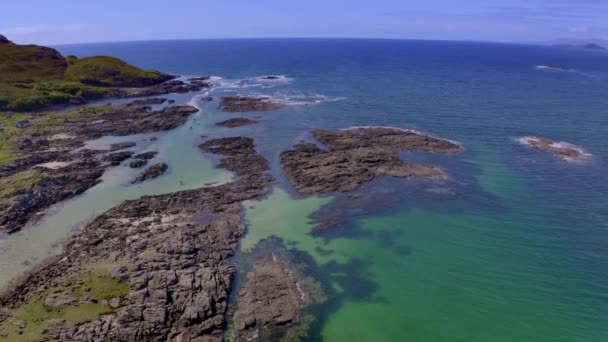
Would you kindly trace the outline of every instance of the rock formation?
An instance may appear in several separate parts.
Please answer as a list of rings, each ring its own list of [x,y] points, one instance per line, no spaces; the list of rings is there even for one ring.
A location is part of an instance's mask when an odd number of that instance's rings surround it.
[[[558,143],[546,138],[534,137],[524,137],[519,139],[521,142],[538,150],[549,153],[557,157],[567,160],[581,161],[589,157],[589,154],[585,152],[582,148],[568,143],[560,142]]]
[[[238,112],[261,111],[266,111],[278,109],[285,107],[283,103],[274,102],[268,97],[261,97],[239,96],[226,96],[221,98],[219,104],[219,108],[226,112]]]
[[[380,176],[407,177],[440,177],[444,175],[442,171],[432,166],[423,164],[414,164],[403,161],[398,157],[397,152],[410,150],[443,153],[455,153],[462,150],[461,146],[447,140],[436,138],[411,131],[393,128],[373,127],[367,127],[334,132],[323,130],[315,130],[311,134],[329,150],[323,150],[313,143],[301,143],[295,146],[293,150],[286,151],[281,153],[281,163],[287,174],[287,178],[297,191],[303,194],[321,193],[338,191],[346,192],[358,189],[362,184]]]
[[[216,123],[216,127],[217,126],[232,128],[256,124],[260,122],[258,121],[246,118],[234,118],[226,120]]]
[[[169,166],[165,163],[157,163],[149,167],[134,179],[131,182],[132,184],[139,183],[143,182],[147,180],[156,178],[162,175],[167,171],[168,167]]]

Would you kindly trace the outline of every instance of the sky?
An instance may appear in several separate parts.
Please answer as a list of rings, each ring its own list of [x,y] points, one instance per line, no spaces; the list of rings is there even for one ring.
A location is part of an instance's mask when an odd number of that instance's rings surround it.
[[[561,38],[586,38],[608,39],[608,0],[340,0],[78,0],[4,0],[0,8],[0,33],[18,43],[32,43],[49,45],[92,42],[210,38],[333,37],[463,40],[511,42],[538,42]]]

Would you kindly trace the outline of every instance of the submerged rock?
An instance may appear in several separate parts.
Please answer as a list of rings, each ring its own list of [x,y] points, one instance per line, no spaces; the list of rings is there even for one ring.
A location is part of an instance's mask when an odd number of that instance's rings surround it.
[[[414,132],[395,128],[371,127],[367,128],[358,128],[336,132],[321,130],[312,131],[312,135],[329,150],[323,150],[313,143],[301,143],[295,146],[293,150],[281,152],[281,163],[287,174],[287,178],[297,191],[303,194],[310,194],[318,192],[346,192],[356,190],[363,184],[370,181],[379,176],[408,177],[444,177],[442,171],[430,165],[422,164],[414,164],[403,161],[398,157],[397,152],[407,150],[424,151],[440,153],[455,153],[462,150],[461,146],[447,140],[440,139]]]
[[[232,128],[256,124],[260,122],[258,121],[246,118],[232,118],[234,119],[230,119],[216,123],[216,126],[227,127]]]
[[[221,98],[219,104],[219,108],[226,112],[238,112],[261,111],[265,111],[279,109],[285,107],[283,103],[274,102],[268,97],[261,97],[239,96],[226,96]]]
[[[132,184],[143,182],[147,180],[156,178],[162,175],[167,171],[168,167],[169,166],[165,163],[157,163],[149,167],[143,172],[141,174],[131,181]]]

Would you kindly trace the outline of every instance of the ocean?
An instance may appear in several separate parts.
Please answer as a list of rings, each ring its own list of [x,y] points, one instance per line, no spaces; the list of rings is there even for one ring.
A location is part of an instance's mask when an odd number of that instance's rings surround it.
[[[307,309],[310,324],[307,341],[608,341],[608,129],[608,52],[525,45],[434,41],[305,39],[253,40],[201,40],[86,44],[55,47],[66,56],[114,55],[138,66],[186,76],[212,75],[216,87],[208,93],[215,98],[226,94],[266,95],[289,105],[281,110],[243,114],[223,113],[217,109],[217,100],[208,103],[198,100],[203,93],[170,95],[179,103],[192,103],[202,110],[187,124],[168,133],[154,134],[159,140],[141,148],[157,149],[170,166],[169,175],[138,186],[126,186],[135,171],[120,167],[104,175],[104,182],[78,197],[53,208],[52,213],[36,225],[0,240],[0,286],[52,253],[56,253],[67,236],[96,215],[125,200],[148,194],[158,194],[230,180],[231,174],[215,168],[196,148],[202,137],[249,136],[255,139],[258,151],[268,158],[278,185],[267,199],[245,204],[248,229],[239,257],[246,259],[259,242],[270,239],[292,252],[324,289],[327,301]],[[308,131],[372,125],[408,128],[459,142],[466,151],[454,156],[402,152],[403,159],[436,164],[450,176],[446,182],[381,178],[361,189],[378,200],[350,207],[343,196],[296,196],[279,165],[279,153],[310,137]],[[585,162],[568,162],[519,143],[521,136],[539,136],[575,144],[591,154]],[[238,116],[259,117],[261,124],[236,128],[218,128],[213,123]],[[319,210],[339,216],[335,225],[324,232],[311,234]],[[90,144],[105,145],[134,137],[106,137]],[[540,65],[565,65],[569,70],[538,69]],[[262,75],[282,75],[277,80],[261,80]]]

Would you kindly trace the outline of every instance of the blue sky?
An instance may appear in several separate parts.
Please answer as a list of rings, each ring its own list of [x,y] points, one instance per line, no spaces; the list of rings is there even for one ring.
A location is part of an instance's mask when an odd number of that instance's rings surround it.
[[[563,38],[591,38],[608,39],[608,0],[433,0],[419,1],[397,0],[147,0],[8,0],[0,6],[0,33],[19,43],[55,44],[89,42],[169,39],[281,37],[363,37],[500,41],[507,42],[532,42]]]

